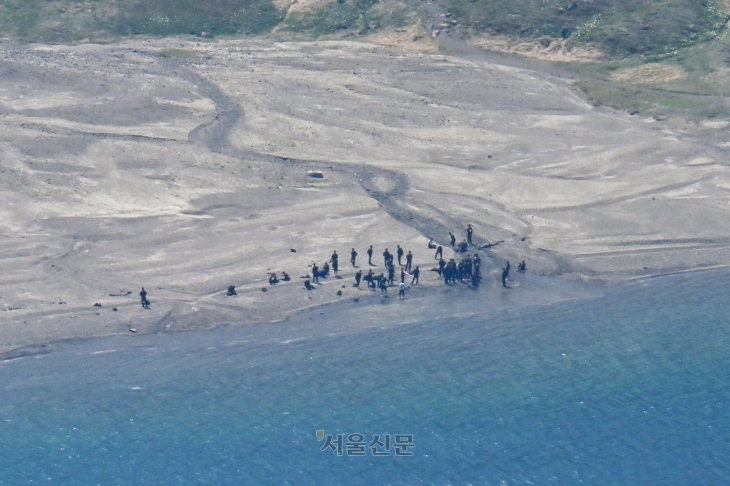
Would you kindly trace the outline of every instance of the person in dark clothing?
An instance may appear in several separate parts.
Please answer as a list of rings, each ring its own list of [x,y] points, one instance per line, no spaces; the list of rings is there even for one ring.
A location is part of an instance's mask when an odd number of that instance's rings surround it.
[[[463,260],[463,269],[464,277],[467,278],[471,278],[472,274],[472,262],[471,258],[467,255],[467,258]]]
[[[401,268],[400,281],[403,282],[405,282],[405,270],[402,266]]]
[[[442,257],[443,257],[443,248],[442,246],[438,246],[436,250],[435,257],[437,260]]]
[[[412,274],[413,276],[413,278],[411,284],[412,285],[418,284],[418,282],[420,274],[420,270],[418,266],[417,265]]]
[[[372,269],[370,269],[368,274],[366,275],[365,279],[368,283],[368,287],[372,287],[374,289],[376,288],[376,284],[374,275]]]
[[[315,262],[312,265],[312,282],[315,283],[319,283],[319,269]]]
[[[291,279],[291,277],[287,273],[282,271],[282,280],[285,281],[290,281]]]
[[[379,281],[379,286],[381,290],[381,295],[383,295],[387,293],[387,282],[385,277],[383,276],[382,275]]]
[[[360,270],[357,271],[355,275],[355,286],[359,288],[360,283],[362,276],[362,271]]]
[[[279,281],[276,272],[272,272],[269,276],[269,280],[268,280],[271,286],[272,285],[277,284]]]
[[[446,268],[448,269],[449,277],[451,283],[456,283],[457,275],[458,277],[458,272],[457,265],[454,259],[450,259],[448,263]]]
[[[466,241],[462,241],[458,246],[458,252],[460,252],[462,253],[467,251],[468,247],[468,245]]]
[[[227,292],[227,296],[233,296],[237,295],[234,285],[230,285],[228,288]]]
[[[332,262],[332,266],[333,272],[336,276],[338,272],[338,261],[339,257],[336,252],[336,250],[335,250],[332,255],[330,261]]]
[[[526,264],[524,260],[522,262],[518,264],[518,270],[519,272],[523,272],[526,271]]]
[[[353,248],[352,247],[351,254],[351,263],[353,267],[356,266],[356,261],[357,253],[355,249]]]
[[[506,276],[509,276],[510,268],[510,263],[511,262],[507,261],[505,269],[506,273]]]
[[[508,275],[508,269],[509,268],[505,267],[502,272],[502,276],[501,278],[502,282],[502,286],[505,288],[508,288],[506,283]]]
[[[397,246],[397,252],[396,252],[398,260],[398,265],[401,266],[402,266],[402,264],[401,260],[403,256],[404,252],[402,248],[398,245]]]
[[[394,266],[392,264],[388,266],[388,280],[391,286],[393,284],[395,272]]]
[[[472,245],[472,241],[473,229],[471,224],[468,224],[466,231],[467,239],[468,244]]]
[[[387,248],[386,248],[384,252],[383,251],[384,265],[386,267],[390,266],[389,265],[389,260],[391,259],[391,255]]]
[[[413,256],[410,250],[406,256],[406,271],[410,272],[412,267],[412,264]]]
[[[443,270],[443,275],[445,284],[450,284],[452,280],[454,277],[453,272],[455,272],[455,266],[452,266],[453,260],[450,260],[445,266]]]
[[[449,233],[450,239],[450,243],[452,247],[455,246],[456,242],[456,238],[454,234],[450,232]]]
[[[373,265],[372,263],[373,247],[374,246],[370,245],[367,251],[369,261],[369,265],[371,266]]]
[[[439,265],[439,271],[438,269],[439,276],[442,276],[445,268],[446,264],[445,260],[442,258],[441,257],[438,263]]]
[[[140,293],[141,303],[142,307],[146,309],[149,308],[149,303],[146,297],[147,297],[147,293],[145,289],[143,288],[142,288]]]

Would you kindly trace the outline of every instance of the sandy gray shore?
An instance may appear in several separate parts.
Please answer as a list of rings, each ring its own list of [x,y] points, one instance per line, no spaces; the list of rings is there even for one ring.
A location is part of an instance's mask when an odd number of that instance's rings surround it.
[[[499,294],[499,270],[505,261],[527,260],[529,273],[571,280],[619,281],[642,276],[726,265],[730,230],[730,171],[726,162],[730,140],[723,120],[684,128],[591,106],[572,89],[571,80],[538,65],[499,62],[485,55],[404,54],[369,44],[336,42],[293,43],[168,40],[130,41],[115,45],[45,46],[0,43],[0,351],[72,338],[136,332],[145,333],[278,320],[295,311],[347,299],[380,300],[366,289],[353,289],[349,249],[357,248],[359,266],[367,271],[366,248],[374,244],[378,274],[382,269],[382,250],[399,244],[413,253],[423,272],[417,297],[444,287],[432,271],[434,253],[425,246],[430,235],[446,247],[448,230],[463,238],[466,223],[474,224],[476,245],[494,245],[481,251],[487,280],[479,292]],[[301,278],[312,261],[323,263],[336,248],[341,257],[342,279],[330,278],[315,291],[304,291]],[[269,287],[267,271],[290,272],[294,281]],[[151,310],[142,310],[137,293],[142,285],[150,292]],[[171,48],[185,50],[185,57],[160,57]],[[236,284],[239,296],[227,298],[225,288]],[[323,172],[322,180],[308,177],[309,169]],[[444,291],[457,299],[463,288]]]

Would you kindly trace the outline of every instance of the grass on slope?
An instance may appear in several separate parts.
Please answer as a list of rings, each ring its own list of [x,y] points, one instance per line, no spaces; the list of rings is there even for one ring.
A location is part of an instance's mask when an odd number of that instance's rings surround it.
[[[677,48],[713,38],[724,26],[729,16],[713,2],[708,0],[512,0],[440,0],[455,18],[474,32],[502,35],[510,37],[533,38],[548,37],[569,39],[578,43],[590,43],[612,56],[622,57],[640,54],[653,54],[673,51]]]
[[[730,97],[730,32],[726,32],[714,40],[675,51],[667,55],[655,56],[639,56],[611,62],[588,64],[575,64],[569,67],[580,75],[578,85],[595,104],[601,104],[627,111],[650,115],[659,119],[674,117],[696,121],[717,118],[730,119],[730,103],[726,98]]]
[[[40,0],[0,0],[0,34],[21,40],[35,42],[70,42],[86,39],[96,40],[113,37],[139,34],[158,36],[207,33],[215,35],[246,34],[259,34],[268,32],[283,20],[284,14],[276,9],[270,0]]]

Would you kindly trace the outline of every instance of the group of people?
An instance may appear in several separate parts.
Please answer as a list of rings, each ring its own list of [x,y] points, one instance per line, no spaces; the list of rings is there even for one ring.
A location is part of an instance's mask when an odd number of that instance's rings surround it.
[[[502,270],[502,286],[505,288],[509,288],[507,285],[507,279],[509,275],[510,269],[510,263],[508,260],[505,267]],[[526,271],[526,263],[524,260],[518,264],[518,272],[522,272]]]
[[[375,276],[371,268],[364,277],[361,270],[359,268],[355,275],[355,282],[354,286],[359,288],[361,280],[363,280],[368,283],[368,286],[374,289],[379,286],[382,289],[387,289],[387,286],[393,286],[395,279],[395,269],[393,265],[390,265],[387,269],[387,277],[385,272]],[[406,271],[406,267],[401,267],[400,276],[400,283],[405,285],[406,276],[411,277],[411,285],[416,285],[419,283],[420,273],[420,269],[417,265],[411,272]]]
[[[278,277],[276,272],[272,272],[268,274],[270,275],[268,280],[270,285],[274,285],[278,283],[279,283],[280,279]],[[283,271],[282,272],[282,276],[281,280],[284,281],[290,281],[291,279],[290,275]]]
[[[391,253],[387,247],[382,254],[385,271],[376,275],[371,268],[365,276],[360,268],[355,274],[355,287],[359,288],[361,281],[365,281],[370,289],[381,289],[381,294],[386,295],[388,286],[394,286],[396,275],[395,260],[400,267],[399,297],[403,297],[406,287],[406,276],[411,277],[411,285],[417,285],[420,277],[420,269],[417,265],[413,269],[413,255],[411,251],[406,252],[401,246],[397,244],[395,253]],[[443,257],[443,247],[435,243],[433,238],[429,238],[428,248],[436,250],[434,258],[438,261],[438,267],[433,269],[443,278],[446,284],[453,284],[458,282],[470,281],[472,285],[477,286],[481,279],[481,260],[478,254],[467,255],[458,262],[453,258],[447,262]],[[324,263],[321,268],[314,263],[312,265],[313,283],[319,283],[319,277],[326,277],[330,271],[329,262],[335,275],[338,271],[338,256],[335,250],[329,261]],[[465,253],[473,242],[474,229],[470,223],[465,230],[466,239],[457,245],[455,235],[449,231],[451,247],[458,253]],[[506,266],[503,270],[502,279],[503,286],[507,288],[507,278],[509,274],[510,265],[508,261]],[[369,266],[374,266],[372,259],[375,252],[371,244],[366,251]],[[353,247],[350,253],[352,266],[356,267],[356,260],[358,253]],[[524,261],[518,265],[518,271],[525,271],[526,265]]]
[[[323,264],[321,269],[317,264],[313,262],[311,266],[312,272],[312,283],[319,283],[319,277],[325,278],[329,276],[330,270],[330,263],[332,263],[331,269],[335,276],[339,271],[339,256],[335,250],[332,255],[330,259]],[[354,262],[356,253],[353,248],[355,255],[352,257],[351,262]]]
[[[461,283],[466,279],[471,280],[472,285],[477,286],[481,279],[480,267],[481,265],[481,260],[478,254],[474,254],[473,258],[468,255],[458,263],[454,259],[450,259],[448,263],[441,256],[439,259],[438,274],[444,278],[444,284],[450,284],[455,283],[458,279]]]
[[[419,284],[420,270],[419,266],[413,267],[413,255],[411,251],[407,252],[398,244],[394,255],[386,248],[382,253],[386,271],[376,275],[371,268],[365,276],[360,268],[356,272],[354,286],[359,288],[361,281],[365,281],[370,289],[380,288],[382,295],[386,295],[389,286],[394,286],[396,275],[395,260],[400,268],[399,298],[404,298],[406,287],[406,276],[411,278],[411,285]],[[434,258],[438,261],[438,267],[433,269],[443,278],[446,285],[470,280],[472,285],[477,286],[481,279],[481,260],[478,254],[467,255],[458,262],[453,258],[447,262],[443,257],[443,247],[435,243],[433,238],[429,238],[428,248],[436,250]],[[319,278],[326,278],[332,272],[337,276],[339,271],[339,255],[334,250],[330,258],[320,266],[313,262],[311,266],[311,283],[307,274],[304,286],[309,290],[313,288],[312,283],[319,283]],[[451,247],[458,253],[465,253],[473,242],[474,228],[469,224],[466,229],[466,239],[457,245],[455,235],[449,231]],[[502,270],[502,286],[508,289],[507,280],[510,270],[509,260]],[[143,287],[140,295],[143,308],[150,308],[146,292]],[[277,284],[280,280],[276,272],[270,272],[268,280],[271,285]],[[355,268],[358,252],[352,247],[350,254],[350,263]],[[367,251],[368,265],[374,266],[372,259],[374,252],[371,244]],[[234,285],[228,287],[227,296],[237,296]],[[527,268],[524,259],[518,266],[518,271],[524,272]],[[287,273],[282,271],[281,281],[290,281],[291,277]]]

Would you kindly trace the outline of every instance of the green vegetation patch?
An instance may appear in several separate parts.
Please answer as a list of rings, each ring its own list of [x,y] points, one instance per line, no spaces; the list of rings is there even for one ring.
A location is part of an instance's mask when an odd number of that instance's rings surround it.
[[[331,35],[341,31],[352,30],[362,31],[366,29],[369,20],[367,14],[370,9],[376,4],[378,0],[336,0],[319,10],[312,12],[305,12],[293,14],[288,17],[285,23],[287,30],[298,32],[305,32],[313,36]]]
[[[158,36],[206,33],[212,35],[255,34],[267,33],[283,20],[285,14],[275,8],[271,0],[46,0],[0,0],[0,34],[27,41],[42,42],[70,42],[86,39],[107,38],[111,36],[144,35]]]
[[[270,0],[116,0],[120,10],[108,27],[119,35],[141,34],[154,35],[201,34],[206,33],[211,35],[258,34],[269,31],[283,20],[283,14],[276,9]]]
[[[589,43],[616,57],[662,53],[712,38],[723,29],[728,17],[715,3],[707,0],[514,0],[507,2],[500,0],[441,0],[454,17],[475,32],[518,37],[538,38],[544,36],[569,39],[579,43]]]

